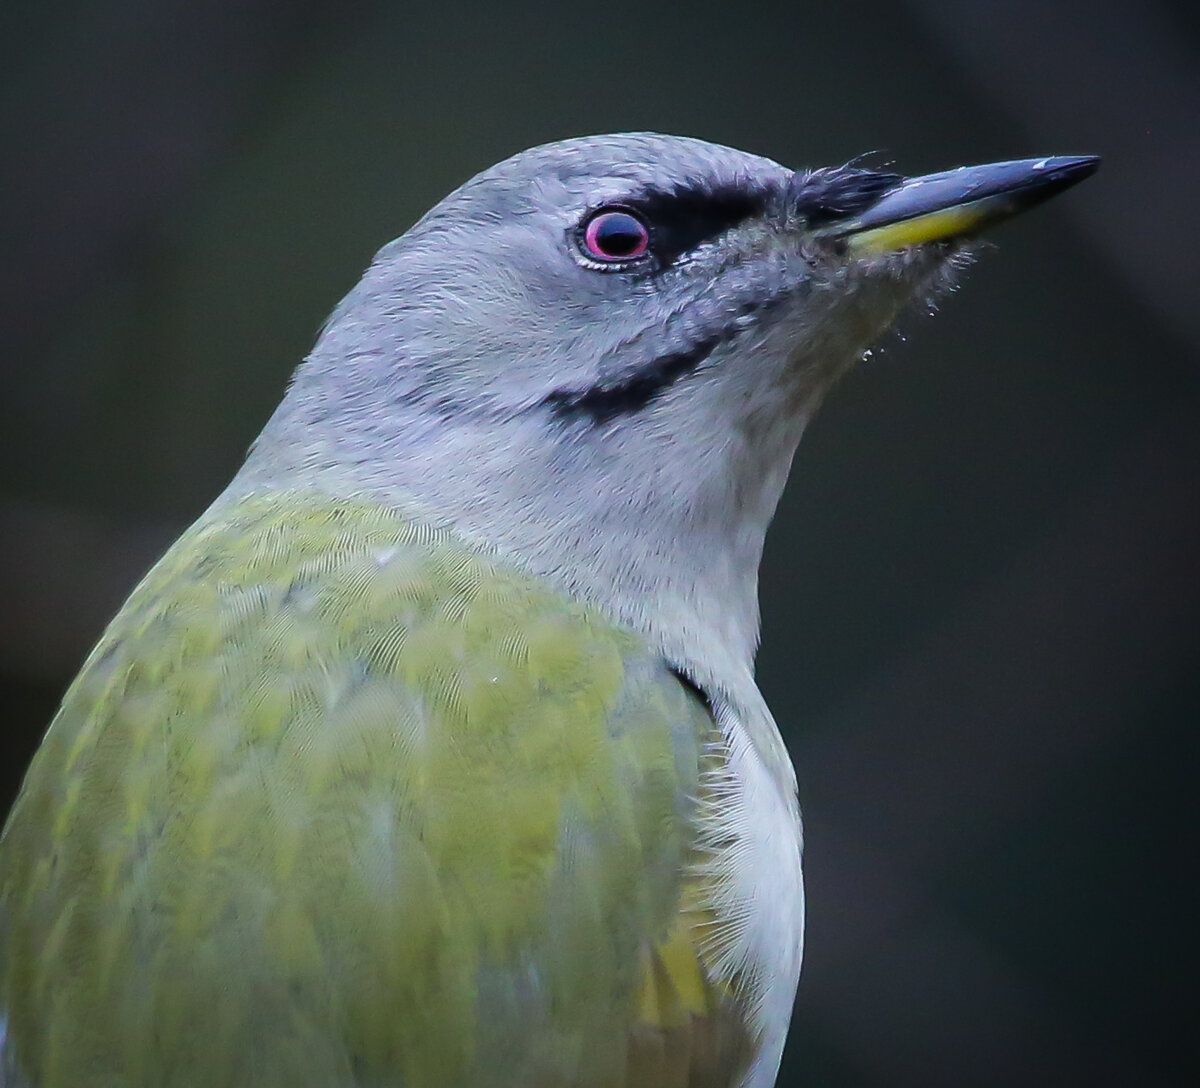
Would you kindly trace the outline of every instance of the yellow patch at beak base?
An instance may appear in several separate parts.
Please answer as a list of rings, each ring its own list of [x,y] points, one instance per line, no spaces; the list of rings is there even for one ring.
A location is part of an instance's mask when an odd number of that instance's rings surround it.
[[[882,253],[959,236],[969,233],[995,218],[994,211],[995,200],[987,199],[941,209],[922,215],[847,235],[845,241],[848,249],[857,253]]]

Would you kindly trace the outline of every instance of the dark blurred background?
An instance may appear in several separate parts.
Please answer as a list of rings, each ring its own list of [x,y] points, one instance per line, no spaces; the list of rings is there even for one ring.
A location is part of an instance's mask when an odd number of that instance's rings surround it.
[[[909,173],[1034,154],[1102,153],[1105,169],[1079,189],[996,232],[996,244],[935,321],[917,312],[830,399],[803,446],[765,558],[760,678],[797,762],[807,823],[810,917],[807,961],[780,1084],[817,1086],[1190,1085],[1197,1081],[1193,869],[1200,677],[1196,641],[1200,600],[1200,273],[1197,184],[1200,167],[1200,7],[1149,0],[1061,3],[932,0],[563,7],[240,0],[7,0],[0,12],[0,693],[0,797],[6,805],[65,685],[136,577],[226,483],[328,311],[381,245],[467,176],[530,144],[591,131],[653,129],[723,141],[797,166],[835,163],[869,150]]]

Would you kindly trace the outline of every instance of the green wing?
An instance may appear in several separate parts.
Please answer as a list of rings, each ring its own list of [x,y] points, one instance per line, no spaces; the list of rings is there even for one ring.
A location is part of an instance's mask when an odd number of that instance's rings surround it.
[[[0,1014],[9,1020],[0,1071],[40,1088],[282,1086],[618,1085],[728,1083],[749,1053],[732,996],[709,982],[698,948],[705,919],[703,889],[687,875],[695,859],[694,813],[714,728],[706,710],[639,639],[539,584],[384,506],[295,495],[243,499],[189,531],[130,597],[70,690],[31,769],[0,844]]]

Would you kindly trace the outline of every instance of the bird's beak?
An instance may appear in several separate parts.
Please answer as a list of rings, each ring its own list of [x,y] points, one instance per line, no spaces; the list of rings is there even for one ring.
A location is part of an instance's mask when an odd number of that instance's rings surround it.
[[[1021,160],[966,167],[905,180],[861,214],[830,226],[820,234],[842,239],[851,253],[864,254],[889,252],[916,245],[975,234],[989,225],[1025,210],[1070,187],[1094,173],[1101,163],[1098,156],[1078,156]]]

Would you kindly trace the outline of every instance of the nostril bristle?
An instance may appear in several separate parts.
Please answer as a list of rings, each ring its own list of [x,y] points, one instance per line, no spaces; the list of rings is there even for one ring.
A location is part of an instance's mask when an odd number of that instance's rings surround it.
[[[787,189],[787,205],[790,216],[803,220],[811,227],[853,217],[875,203],[883,194],[899,186],[904,180],[902,175],[869,171],[846,167],[795,172],[789,182]]]

